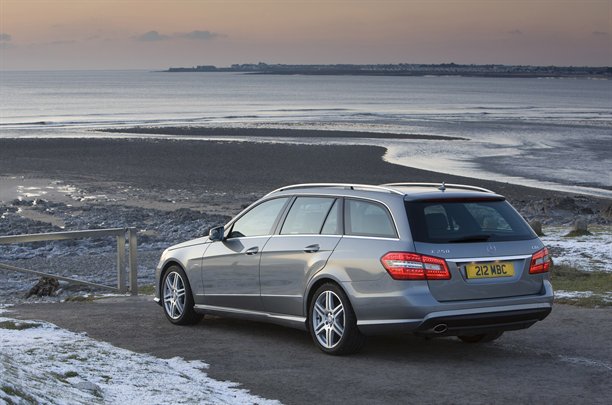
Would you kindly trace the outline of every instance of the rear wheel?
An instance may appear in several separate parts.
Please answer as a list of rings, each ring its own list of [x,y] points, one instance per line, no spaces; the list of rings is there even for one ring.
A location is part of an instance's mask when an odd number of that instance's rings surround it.
[[[357,328],[355,315],[346,294],[336,284],[326,283],[317,289],[309,306],[309,323],[311,335],[315,343],[323,352],[334,355],[350,354],[359,351],[365,343],[365,338]]]
[[[196,323],[202,319],[202,315],[194,311],[194,303],[191,289],[185,273],[179,266],[173,265],[167,271],[164,276],[162,283],[162,296],[164,312],[168,320],[174,324],[183,325],[192,324]]]
[[[497,332],[492,332],[483,334],[473,335],[463,335],[457,337],[465,343],[485,343],[490,342],[497,339],[503,335],[503,331],[499,331]]]

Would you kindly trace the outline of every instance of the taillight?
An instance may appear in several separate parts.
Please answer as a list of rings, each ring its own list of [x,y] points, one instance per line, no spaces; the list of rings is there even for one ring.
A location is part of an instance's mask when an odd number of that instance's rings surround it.
[[[546,247],[533,254],[532,257],[529,272],[531,274],[544,273],[549,271],[550,265],[550,259],[548,250]]]
[[[451,278],[450,272],[444,259],[414,253],[402,252],[389,252],[380,259],[383,266],[393,279],[400,280],[447,280]]]

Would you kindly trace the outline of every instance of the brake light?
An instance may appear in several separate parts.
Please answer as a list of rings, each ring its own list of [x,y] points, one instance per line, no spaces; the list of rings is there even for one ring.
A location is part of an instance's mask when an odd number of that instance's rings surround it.
[[[383,266],[393,279],[398,280],[447,280],[451,278],[449,269],[445,260],[440,258],[406,252],[389,252],[380,259]]]
[[[532,257],[529,272],[531,274],[544,273],[549,271],[550,265],[550,259],[548,250],[546,247],[532,255]]]

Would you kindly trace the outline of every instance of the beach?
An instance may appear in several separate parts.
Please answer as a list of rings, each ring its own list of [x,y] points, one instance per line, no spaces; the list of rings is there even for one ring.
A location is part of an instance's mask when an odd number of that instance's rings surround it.
[[[548,226],[569,227],[580,217],[592,226],[609,227],[611,201],[604,198],[571,194],[511,184],[437,173],[388,163],[383,160],[386,149],[382,147],[243,142],[228,140],[196,140],[160,139],[86,139],[0,139],[0,213],[0,234],[19,234],[117,227],[134,227],[138,230],[139,280],[140,285],[152,285],[154,270],[161,252],[170,245],[207,234],[209,227],[223,224],[247,206],[272,190],[289,184],[323,182],[378,184],[393,182],[423,182],[468,184],[487,188],[505,196],[528,221],[537,220]],[[84,241],[71,244],[55,242],[29,249],[19,245],[0,246],[4,258],[16,265],[113,285],[115,278],[113,241]],[[0,300],[17,303],[38,278],[4,271],[0,276],[7,287],[0,292]],[[66,286],[62,296],[87,293],[88,288]],[[247,129],[231,132],[246,137],[253,134]],[[453,142],[444,138],[436,142]],[[330,134],[316,133],[320,138]],[[174,133],[172,127],[164,133]]]
[[[153,201],[161,207],[168,207],[168,202],[204,211],[217,209],[218,204],[228,204],[225,215],[233,215],[239,207],[252,202],[275,188],[297,183],[328,182],[379,184],[394,182],[423,182],[468,184],[487,188],[505,196],[529,219],[563,222],[572,221],[571,215],[583,215],[596,222],[605,222],[605,211],[610,203],[609,199],[577,195],[507,183],[444,174],[388,163],[383,160],[385,149],[381,147],[240,142],[234,142],[230,137],[225,141],[154,139],[82,139],[0,139],[0,172],[4,176],[19,176],[58,180],[71,184],[93,195],[104,194],[117,199],[149,206]],[[234,129],[232,135],[250,136],[254,132],[249,129]],[[553,215],[556,208],[569,211],[566,219]],[[165,134],[184,134],[184,129],[167,128]],[[329,136],[330,131],[307,131],[319,137]],[[537,202],[549,209],[538,217]],[[352,133],[353,138],[361,137],[360,133]]]

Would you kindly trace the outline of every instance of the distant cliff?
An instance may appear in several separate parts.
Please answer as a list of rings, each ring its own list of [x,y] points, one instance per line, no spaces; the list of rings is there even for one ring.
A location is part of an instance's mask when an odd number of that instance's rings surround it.
[[[472,64],[466,65],[452,63],[442,64],[371,64],[365,65],[347,64],[296,65],[256,63],[258,64],[235,64],[228,67],[218,67],[211,65],[204,65],[193,67],[171,67],[165,72],[235,72],[255,74],[296,75],[356,75],[379,76],[465,76],[488,77],[583,77],[612,79],[612,67],[575,67],[512,65],[476,65]]]

